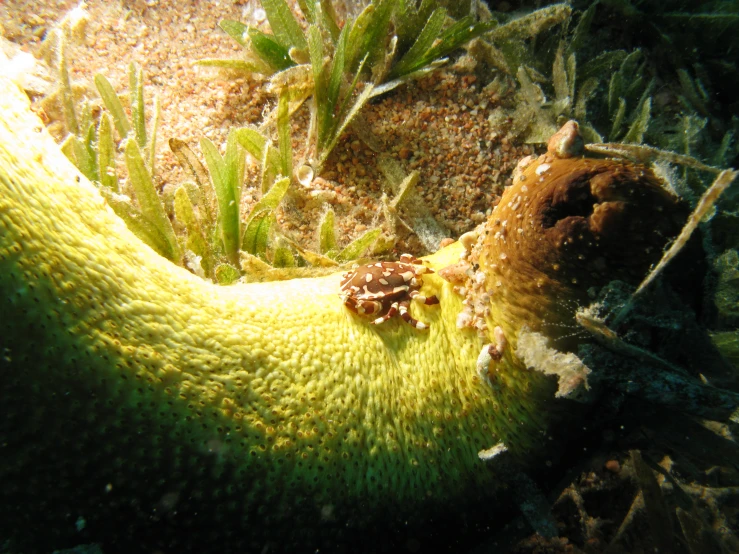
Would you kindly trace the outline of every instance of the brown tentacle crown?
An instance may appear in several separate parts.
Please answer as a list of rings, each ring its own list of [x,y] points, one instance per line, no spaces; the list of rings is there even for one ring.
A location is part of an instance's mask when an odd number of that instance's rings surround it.
[[[582,145],[576,123],[572,120],[551,138],[547,152],[539,157],[527,157],[520,162],[514,174],[512,186],[507,188],[489,220],[477,231],[478,241],[467,257],[476,274],[470,279],[468,305],[473,307],[477,327],[488,327],[492,322],[502,327],[509,340],[514,339],[523,325],[556,339],[571,333],[574,314],[578,307],[588,303],[594,289],[617,279],[635,284],[643,279],[650,266],[658,261],[667,241],[679,232],[686,214],[678,200],[647,167],[620,160],[587,158],[581,155]],[[557,348],[567,348],[567,341],[558,341]],[[515,321],[516,329],[509,327]]]

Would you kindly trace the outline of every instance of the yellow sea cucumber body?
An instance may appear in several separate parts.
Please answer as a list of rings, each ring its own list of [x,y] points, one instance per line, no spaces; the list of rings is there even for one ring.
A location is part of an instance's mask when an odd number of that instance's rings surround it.
[[[4,506],[32,514],[31,528],[42,525],[62,539],[72,528],[57,521],[66,509],[85,518],[90,529],[117,515],[128,497],[142,513],[173,518],[176,524],[196,529],[206,510],[216,520],[221,512],[241,514],[245,520],[256,518],[266,537],[280,532],[274,522],[289,518],[295,526],[316,518],[329,524],[339,516],[359,524],[382,507],[388,519],[417,516],[424,507],[489,495],[495,488],[495,475],[484,467],[477,453],[502,441],[519,454],[534,446],[545,420],[537,404],[552,392],[543,377],[518,366],[500,374],[500,389],[496,395],[476,374],[475,365],[482,343],[476,332],[455,328],[462,300],[438,274],[424,275],[423,295],[439,297],[441,306],[421,310],[431,329],[422,333],[398,319],[374,326],[347,310],[338,294],[341,274],[320,278],[226,287],[211,285],[164,260],[135,238],[112,212],[95,189],[64,158],[15,88],[3,80],[0,92],[0,290],[3,294],[1,401],[8,413],[3,429]],[[461,248],[452,246],[427,259],[437,269],[458,261]],[[33,495],[45,496],[44,509],[33,510]],[[333,518],[317,517],[330,505]]]
[[[171,264],[142,244],[108,208],[99,193],[62,155],[15,86],[0,77],[0,290],[3,316],[0,322],[0,402],[5,412],[0,429],[0,502],[3,519],[19,530],[34,550],[91,540],[196,549],[214,543],[224,551],[258,549],[267,544],[287,550],[318,544],[341,545],[343,530],[383,524],[402,528],[406,521],[444,514],[457,517],[475,503],[491,497],[502,482],[477,454],[504,446],[522,465],[533,459],[545,441],[556,387],[552,379],[526,368],[515,355],[516,334],[523,325],[536,328],[543,310],[558,310],[536,295],[565,291],[577,277],[563,270],[569,286],[553,285],[558,269],[523,268],[521,275],[542,280],[502,286],[517,279],[495,235],[495,212],[470,256],[479,274],[469,273],[467,308],[482,298],[494,308],[480,307],[481,326],[457,328],[464,297],[437,272],[458,262],[464,248],[457,242],[424,260],[435,273],[424,274],[420,295],[439,298],[439,307],[411,306],[412,315],[430,324],[423,332],[396,318],[375,326],[347,309],[339,295],[342,274],[319,278],[224,287],[214,286]],[[477,363],[487,342],[501,347],[487,373]],[[79,534],[76,518],[84,518],[86,532]],[[560,228],[553,249],[566,237]],[[550,266],[555,253],[542,254]]]

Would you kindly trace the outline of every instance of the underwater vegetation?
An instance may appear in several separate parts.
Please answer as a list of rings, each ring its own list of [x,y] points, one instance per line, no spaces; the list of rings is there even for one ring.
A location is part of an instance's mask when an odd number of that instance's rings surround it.
[[[403,242],[404,234],[416,232],[427,251],[432,251],[446,234],[414,189],[429,186],[386,157],[361,116],[371,100],[449,64],[449,54],[462,45],[469,51],[463,64],[490,83],[486,88],[501,101],[490,122],[498,134],[518,143],[544,143],[567,119],[576,118],[587,141],[643,143],[696,158],[715,167],[729,167],[739,151],[736,135],[739,122],[729,105],[715,102],[712,82],[717,76],[691,57],[673,57],[668,65],[661,58],[673,48],[634,44],[617,34],[604,50],[600,29],[619,14],[631,19],[647,16],[654,33],[667,42],[671,37],[656,30],[678,16],[677,12],[661,16],[625,2],[587,3],[580,12],[561,2],[525,15],[479,10],[450,18],[446,6],[426,2],[416,10],[402,2],[382,2],[337,9],[328,4],[306,5],[293,13],[285,2],[274,0],[263,5],[272,33],[232,20],[221,21],[222,29],[245,49],[244,59],[205,59],[198,64],[226,69],[230,75],[264,75],[277,103],[259,126],[234,129],[223,158],[210,140],[201,139],[202,158],[175,137],[168,142],[190,177],[164,204],[177,232],[177,240],[155,197],[146,193],[157,180],[153,166],[157,113],[152,118],[149,145],[149,176],[137,170],[121,195],[113,183],[118,181],[112,166],[97,180],[95,160],[110,151],[115,126],[119,142],[132,127],[140,149],[146,142],[143,79],[140,69],[131,68],[130,101],[132,122],[128,122],[120,100],[101,74],[95,84],[113,121],[91,121],[95,100],[85,100],[77,110],[67,74],[63,32],[59,32],[59,64],[64,113],[71,133],[66,150],[85,174],[100,182],[112,205],[142,239],[159,252],[197,274],[224,284],[240,279],[284,278],[295,274],[294,266],[333,266],[368,255],[384,255]],[[376,163],[392,196],[381,199],[382,217],[351,244],[338,245],[334,210],[327,203],[315,234],[320,238],[312,245],[281,228],[276,219],[283,199],[306,198],[310,181],[323,177],[323,169],[340,136],[353,133],[378,154]],[[680,195],[695,202],[707,184],[704,175],[685,168],[678,183]],[[265,196],[280,177],[286,177],[253,212],[240,206],[245,187],[256,185]],[[291,128],[298,112],[306,106],[311,117],[304,144],[295,149]],[[244,182],[245,154],[260,165],[259,183]],[[697,19],[734,28],[730,9]],[[126,167],[137,158],[131,145]]]
[[[388,550],[409,545],[497,548],[499,526],[520,511],[520,528],[537,533],[533,546],[555,546],[564,533],[553,518],[575,512],[591,525],[570,535],[582,548],[628,550],[634,527],[597,523],[585,484],[562,491],[552,484],[599,432],[617,434],[607,447],[623,452],[624,483],[633,475],[630,517],[645,513],[657,547],[683,552],[730,551],[737,537],[711,528],[706,518],[730,516],[700,503],[716,489],[705,466],[725,466],[737,450],[730,436],[736,426],[736,254],[730,162],[736,155],[736,124],[725,105],[710,106],[709,78],[693,67],[653,70],[653,47],[609,42],[594,54],[604,14],[648,10],[637,2],[561,3],[525,13],[470,11],[470,6],[381,1],[342,12],[328,2],[300,5],[300,14],[275,0],[263,3],[272,31],[261,31],[229,19],[220,27],[244,47],[245,60],[201,60],[202,65],[260,74],[275,95],[262,125],[231,128],[223,148],[204,137],[196,150],[173,136],[167,143],[189,177],[168,195],[157,191],[158,101],[146,102],[143,69],[130,64],[128,95],[116,90],[102,74],[95,77],[95,95],[81,93],[69,79],[63,28],[57,36],[58,92],[67,138],[58,148],[13,82],[0,78],[0,296],[5,317],[0,324],[1,481],[2,533],[18,551],[39,551],[96,541],[108,552],[140,550],[222,551]],[[402,240],[396,229],[435,220],[421,194],[420,172],[381,160],[388,191],[377,204],[384,219],[353,242],[337,238],[333,208],[316,223],[317,241],[308,247],[277,224],[282,202],[330,166],[332,153],[349,133],[375,145],[361,114],[441,67],[443,58],[456,70],[476,75],[498,100],[491,118],[510,142],[535,144],[538,153],[520,160],[508,186],[482,223],[415,262],[366,261],[365,254],[388,255]],[[346,267],[367,280],[366,295],[342,288]],[[309,115],[304,145],[292,139],[303,108]],[[259,167],[257,183],[245,183],[247,154]],[[259,200],[245,210],[241,198],[248,186],[259,191]],[[720,484],[730,489],[736,476],[726,470]],[[678,491],[676,508],[664,482]]]
[[[735,2],[700,2],[680,0],[656,3],[647,1],[612,0],[595,2],[572,2],[572,8],[580,16],[572,29],[565,54],[576,53],[579,111],[587,105],[587,111],[578,113],[579,118],[593,122],[601,137],[610,140],[624,140],[625,122],[636,120],[648,98],[652,104],[644,142],[673,151],[693,155],[716,165],[736,165],[736,136],[739,113],[735,95],[737,58],[732,53],[736,49],[739,5]],[[558,88],[556,73],[561,70],[548,71],[547,64],[560,53],[549,45],[537,45],[534,67],[544,75],[552,75],[553,88]],[[565,55],[565,73],[575,68]],[[513,8],[527,6],[528,2],[511,2]],[[594,76],[600,79],[597,85],[587,81]],[[563,95],[557,92],[556,97],[559,101]],[[574,76],[566,75],[570,83]]]

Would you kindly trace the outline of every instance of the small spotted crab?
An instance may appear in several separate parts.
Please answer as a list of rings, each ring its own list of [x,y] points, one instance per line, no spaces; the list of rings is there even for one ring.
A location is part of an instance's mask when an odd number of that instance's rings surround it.
[[[428,297],[421,295],[419,291],[423,283],[422,275],[433,271],[424,265],[422,261],[408,254],[403,254],[398,262],[378,262],[361,266],[344,274],[340,287],[340,295],[347,308],[353,312],[363,316],[379,316],[370,323],[379,325],[397,315],[407,323],[420,330],[427,329],[428,325],[413,318],[409,313],[410,301],[415,300],[426,305],[439,304],[439,299],[435,296]]]

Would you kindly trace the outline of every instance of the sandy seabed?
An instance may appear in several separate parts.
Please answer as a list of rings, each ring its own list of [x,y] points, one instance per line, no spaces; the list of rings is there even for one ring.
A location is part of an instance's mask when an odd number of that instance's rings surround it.
[[[344,134],[318,177],[305,193],[284,203],[279,219],[283,229],[309,248],[315,247],[317,221],[329,205],[336,212],[339,235],[345,243],[383,222],[381,199],[384,192],[392,196],[388,183],[376,165],[379,154],[394,158],[406,172],[417,170],[420,174],[417,196],[450,237],[456,237],[485,220],[518,159],[533,151],[528,145],[517,145],[494,123],[500,120],[500,99],[486,77],[477,74],[468,58],[372,101],[362,113],[362,126],[369,131],[362,138],[350,131]],[[198,142],[203,136],[222,146],[230,128],[260,124],[277,102],[261,77],[228,74],[194,64],[204,58],[234,59],[243,55],[240,47],[217,26],[222,19],[235,19],[269,28],[256,2],[92,1],[85,3],[88,19],[81,39],[67,48],[71,81],[89,90],[89,98],[98,98],[92,80],[97,73],[104,74],[123,97],[127,92],[129,62],[143,67],[147,103],[158,95],[161,105],[155,175],[160,188],[177,187],[190,177],[179,167],[166,142],[172,137],[180,138],[199,154]],[[40,57],[44,36],[78,3],[67,1],[34,2],[11,0],[0,6],[0,29],[7,40]],[[434,245],[420,239],[402,223],[414,227],[413,218],[401,212],[395,230],[399,238],[395,252],[409,251],[418,254],[434,249]],[[293,142],[295,164],[306,158],[308,111],[306,106],[293,117]],[[252,161],[242,199],[244,215],[259,198],[257,164]],[[51,122],[62,115],[49,112]],[[362,139],[371,136],[373,149]]]

